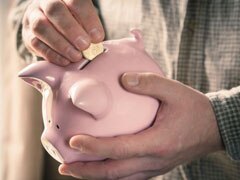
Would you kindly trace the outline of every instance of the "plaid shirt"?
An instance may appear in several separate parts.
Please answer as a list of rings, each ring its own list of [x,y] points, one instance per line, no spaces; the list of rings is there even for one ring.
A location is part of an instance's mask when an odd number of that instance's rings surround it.
[[[162,177],[164,179],[219,180],[234,180],[240,179],[240,72],[240,0],[166,0],[133,0],[129,1],[125,0],[103,0],[98,2],[100,3],[101,14],[107,31],[107,37],[111,39],[125,37],[128,33],[129,27],[137,27],[142,30],[147,51],[153,56],[169,77],[176,79],[206,94],[211,102],[216,116],[220,132],[226,151],[213,153],[184,165],[179,166]],[[26,50],[21,40],[21,28],[18,28],[18,37],[17,45],[20,55],[26,59],[32,59],[30,54]],[[22,13],[22,8],[16,8],[16,12]],[[24,0],[20,0],[19,6],[24,3]],[[16,23],[20,16],[14,16],[17,17]]]

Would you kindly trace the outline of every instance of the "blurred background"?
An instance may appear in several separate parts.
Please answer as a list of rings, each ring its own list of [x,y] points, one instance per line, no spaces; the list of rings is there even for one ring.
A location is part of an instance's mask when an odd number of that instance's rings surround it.
[[[3,98],[2,81],[3,81],[2,74],[2,67],[3,53],[2,55],[3,51],[2,49],[3,47],[3,31],[1,27],[0,30],[0,131],[1,133],[3,129],[2,122],[3,117],[2,114],[3,111],[2,110],[3,104],[2,106],[3,101],[2,98]],[[2,1],[4,0],[1,0],[0,11],[0,26],[3,27],[4,27],[3,24],[3,13],[4,15],[3,11],[4,7],[3,9],[3,3]],[[3,152],[2,143],[2,138],[0,135],[0,161],[2,161]],[[1,176],[3,172],[2,171],[3,167],[2,169],[2,165],[0,162],[0,174]]]
[[[40,143],[40,138],[43,127],[42,128],[41,105],[41,98],[39,93],[29,87],[18,78],[17,75],[20,70],[28,64],[17,54],[17,34],[19,31],[19,25],[21,21],[24,4],[20,5],[18,0],[0,0],[0,96],[0,159],[0,180],[53,180],[74,179],[65,177],[59,175],[57,170],[58,164],[45,154]]]
[[[8,13],[10,4],[11,4],[11,0],[0,0],[0,38],[0,179],[2,180],[3,174],[3,162],[2,164],[3,158],[3,139],[3,135],[1,132],[3,132],[3,99],[4,95],[3,86],[3,69],[4,49],[4,45],[6,41],[7,38],[4,36],[6,31],[6,26],[7,22],[4,20],[6,17]]]

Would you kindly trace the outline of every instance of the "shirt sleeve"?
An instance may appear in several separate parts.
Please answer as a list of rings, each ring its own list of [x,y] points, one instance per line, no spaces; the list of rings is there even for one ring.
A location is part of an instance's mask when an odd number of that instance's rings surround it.
[[[10,19],[11,21],[12,27],[16,36],[15,46],[17,51],[19,55],[25,62],[29,63],[41,59],[29,51],[28,50],[25,45],[22,38],[22,21],[24,14],[25,11],[28,5],[31,1],[32,0],[16,0],[14,4],[13,8],[10,15]]]
[[[210,93],[206,94],[210,100],[211,103],[213,107],[216,117],[221,137],[223,141],[226,151],[231,158],[238,161],[240,160],[240,86],[239,86],[229,90],[223,90],[218,92]]]

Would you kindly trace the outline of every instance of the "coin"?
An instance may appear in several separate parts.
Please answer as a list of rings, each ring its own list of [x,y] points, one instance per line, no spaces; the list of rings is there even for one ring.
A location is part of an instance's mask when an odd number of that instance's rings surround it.
[[[84,58],[88,60],[92,60],[97,56],[101,54],[104,50],[103,43],[91,43],[88,49],[87,49],[83,51],[82,52]]]

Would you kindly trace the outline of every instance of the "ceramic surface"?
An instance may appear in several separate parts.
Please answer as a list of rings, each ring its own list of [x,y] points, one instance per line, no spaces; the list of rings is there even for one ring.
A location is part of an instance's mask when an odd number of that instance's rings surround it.
[[[104,157],[95,157],[82,154],[77,151],[70,148],[68,144],[70,138],[75,135],[80,134],[86,134],[98,137],[110,137],[119,135],[136,133],[150,126],[153,122],[159,105],[158,101],[150,97],[130,93],[123,89],[119,81],[122,74],[126,72],[154,72],[163,75],[161,70],[151,57],[145,52],[141,34],[138,30],[132,30],[133,37],[117,40],[113,40],[104,42],[105,51],[84,67],[82,61],[77,63],[73,63],[64,68],[45,61],[38,62],[30,65],[23,69],[19,74],[22,79],[41,92],[43,97],[42,106],[42,111],[44,126],[44,130],[41,139],[43,145],[50,155],[58,161],[62,163],[69,163],[77,161],[87,161],[102,160]]]

